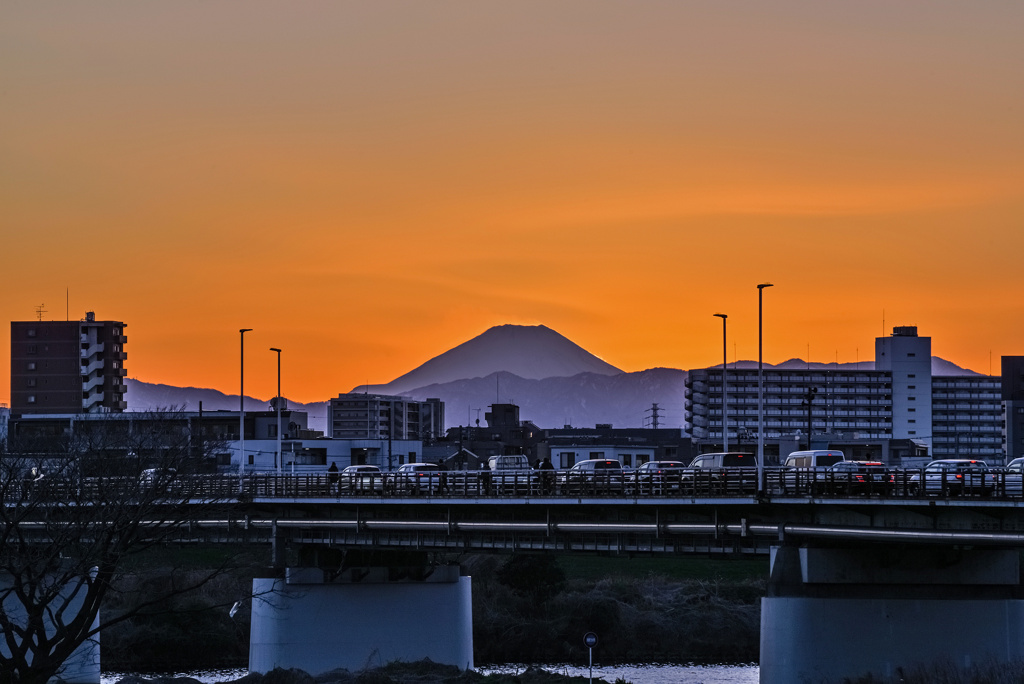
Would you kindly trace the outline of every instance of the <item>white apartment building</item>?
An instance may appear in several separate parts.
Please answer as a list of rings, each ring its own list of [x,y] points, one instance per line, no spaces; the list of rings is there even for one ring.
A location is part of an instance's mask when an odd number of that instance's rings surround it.
[[[1001,378],[977,375],[933,376],[931,369],[931,338],[918,336],[916,326],[894,327],[892,336],[876,339],[876,363],[864,363],[865,370],[836,365],[814,364],[813,369],[765,368],[763,398],[766,460],[814,441],[814,449],[838,443],[857,445],[874,458],[887,455],[890,441],[903,440],[927,449],[932,458],[975,457],[1000,465],[1006,457]],[[721,448],[723,444],[723,406],[722,367],[689,370],[685,399],[687,430],[699,448]],[[758,372],[755,366],[727,369],[727,425],[730,450],[756,451],[758,427]]]

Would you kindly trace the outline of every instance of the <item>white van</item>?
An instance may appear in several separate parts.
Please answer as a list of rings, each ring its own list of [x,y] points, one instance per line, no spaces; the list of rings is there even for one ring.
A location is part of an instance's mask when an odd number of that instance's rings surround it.
[[[787,456],[783,465],[788,468],[819,468],[830,467],[839,462],[846,460],[843,452],[839,450],[809,450],[792,452]]]
[[[689,489],[697,495],[721,495],[732,496],[752,494],[757,491],[757,458],[755,454],[740,452],[719,452],[702,454],[696,457],[682,473],[682,482],[684,489]]]
[[[741,452],[720,452],[716,453],[708,453],[697,456],[687,467],[694,469],[748,467],[756,467],[757,458],[754,454]]]
[[[525,455],[495,455],[488,458],[488,468],[490,472],[490,482],[497,494],[529,495],[531,491],[537,489],[538,481],[537,473],[531,466],[528,459]]]

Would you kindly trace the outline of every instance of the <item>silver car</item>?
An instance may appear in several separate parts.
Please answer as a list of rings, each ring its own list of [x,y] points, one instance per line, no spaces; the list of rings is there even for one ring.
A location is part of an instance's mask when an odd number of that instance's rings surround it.
[[[339,481],[340,491],[351,493],[381,493],[384,488],[384,479],[379,467],[375,465],[351,465],[344,468],[339,475]]]
[[[908,485],[911,494],[940,496],[989,496],[995,492],[997,477],[989,468],[985,461],[970,459],[942,459],[930,462],[922,471],[911,476]]]
[[[439,465],[432,463],[407,463],[400,466],[394,474],[394,485],[396,493],[417,495],[424,494],[436,494],[441,491],[444,475]]]

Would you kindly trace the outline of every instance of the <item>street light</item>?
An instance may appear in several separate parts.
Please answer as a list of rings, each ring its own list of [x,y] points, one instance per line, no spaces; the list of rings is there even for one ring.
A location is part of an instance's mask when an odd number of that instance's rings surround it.
[[[722,386],[723,390],[722,409],[723,447],[723,452],[728,452],[728,436],[727,413],[727,379],[726,375],[727,369],[727,333],[726,328],[727,318],[726,314],[717,313],[713,316],[720,317],[723,321],[723,369]]]
[[[277,449],[275,457],[275,469],[279,475],[281,468],[281,463],[283,459],[282,450],[281,421],[281,349],[277,348],[270,348],[270,351],[277,353],[277,393],[275,402],[277,410]]]
[[[764,444],[763,383],[763,290],[768,287],[773,287],[771,283],[757,284],[759,304],[759,317],[758,322],[759,344],[758,369],[758,434],[757,457],[758,479],[758,493],[763,492]]]
[[[239,419],[240,425],[240,432],[239,436],[240,442],[240,462],[239,466],[240,484],[240,488],[244,482],[245,450],[244,441],[244,334],[253,329],[240,329],[240,415]]]

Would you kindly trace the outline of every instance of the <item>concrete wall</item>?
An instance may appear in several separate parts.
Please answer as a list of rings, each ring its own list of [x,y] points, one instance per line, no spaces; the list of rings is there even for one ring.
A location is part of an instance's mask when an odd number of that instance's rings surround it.
[[[957,667],[1024,660],[1024,601],[1019,598],[1020,567],[1018,550],[931,546],[887,547],[878,545],[843,548],[774,547],[767,595],[762,601],[760,648],[760,681],[764,684],[788,684],[792,682],[842,682],[869,675],[890,678],[904,670],[948,664]]]
[[[946,663],[961,667],[990,662],[1007,662],[1024,658],[1024,600],[937,600],[806,598],[777,597],[762,599],[760,677],[761,684],[788,684],[794,682],[838,682],[869,674],[891,678],[898,668],[909,669],[918,665],[931,666]]]
[[[253,602],[249,669],[253,672],[265,673],[277,667],[302,669],[314,675],[340,668],[356,671],[398,660],[413,661],[429,658],[435,662],[455,665],[464,669],[473,667],[471,577],[459,577],[449,582],[386,582],[290,583],[280,579],[255,579]]]

